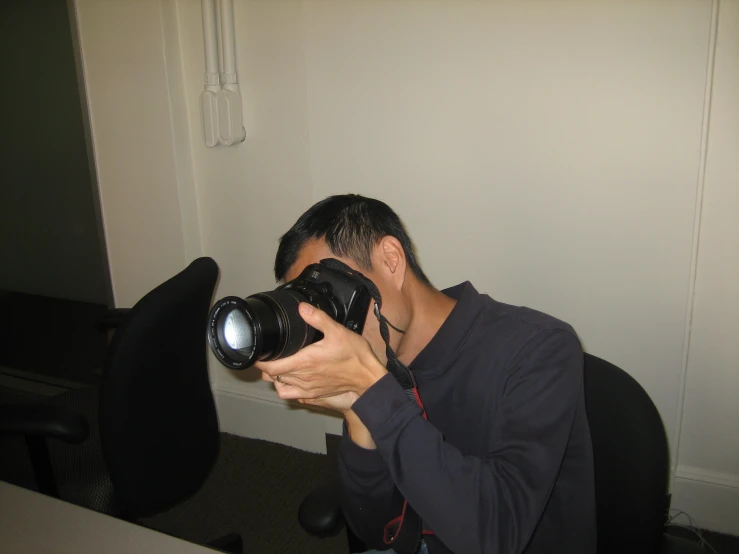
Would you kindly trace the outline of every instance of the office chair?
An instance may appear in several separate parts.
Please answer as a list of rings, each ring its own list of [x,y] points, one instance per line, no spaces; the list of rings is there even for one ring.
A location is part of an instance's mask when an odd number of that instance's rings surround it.
[[[586,353],[584,379],[586,408],[593,446],[595,474],[598,554],[619,554],[626,552],[637,554],[699,554],[706,551],[694,543],[665,534],[666,515],[670,504],[668,492],[670,471],[669,448],[661,417],[649,396],[637,381],[620,368],[595,356]]]
[[[705,550],[694,543],[665,534],[666,515],[669,507],[669,447],[661,418],[651,399],[638,382],[620,368],[593,355],[585,354],[584,369],[585,400],[593,445],[598,539],[597,554],[703,554]],[[330,536],[339,532],[343,524],[339,502],[338,481],[332,481],[316,489],[308,495],[299,508],[298,519],[303,529],[315,536]],[[367,549],[348,527],[349,552],[361,552]]]
[[[100,387],[69,391],[55,397],[46,405],[0,406],[0,433],[25,436],[39,491],[88,508],[132,521],[168,510],[195,494],[206,480],[218,457],[220,442],[218,422],[207,371],[205,334],[207,317],[218,275],[218,267],[211,258],[199,258],[180,273],[148,293],[132,309],[112,311],[102,327],[117,327],[107,351]],[[232,552],[242,552],[241,536],[232,534],[209,545]]]

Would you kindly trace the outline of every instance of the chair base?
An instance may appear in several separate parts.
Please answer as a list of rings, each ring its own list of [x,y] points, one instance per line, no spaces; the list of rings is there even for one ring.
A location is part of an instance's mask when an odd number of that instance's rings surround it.
[[[665,533],[663,542],[659,554],[707,554],[708,552],[705,548],[695,543],[685,539],[666,534]]]
[[[236,533],[231,533],[229,534],[214,540],[207,543],[207,546],[231,554],[243,554],[243,540],[240,534]]]

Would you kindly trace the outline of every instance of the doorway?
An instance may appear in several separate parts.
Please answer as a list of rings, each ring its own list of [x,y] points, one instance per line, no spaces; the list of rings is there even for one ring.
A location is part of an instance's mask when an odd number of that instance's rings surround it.
[[[96,323],[112,304],[112,292],[96,183],[90,152],[87,116],[76,45],[76,36],[67,0],[7,0],[0,5],[0,53],[7,79],[0,93],[2,179],[0,189],[0,387],[29,391],[58,387],[67,388],[98,383],[107,344],[107,335],[96,328]]]

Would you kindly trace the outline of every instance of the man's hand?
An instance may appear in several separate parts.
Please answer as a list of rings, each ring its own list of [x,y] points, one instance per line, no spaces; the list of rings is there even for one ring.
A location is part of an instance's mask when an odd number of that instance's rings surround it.
[[[270,362],[258,362],[255,366],[265,374],[265,379],[275,381],[278,397],[285,399],[293,399],[345,413],[350,409],[355,400],[387,372],[370,348],[369,343],[362,337],[340,325],[323,312],[306,303],[300,303],[300,316],[310,325],[325,334],[323,339],[302,349],[292,356]]]
[[[351,406],[358,397],[357,393],[348,392],[322,398],[315,398],[311,399],[301,398],[296,398],[299,403],[312,405],[320,407],[345,414],[351,410]],[[273,383],[280,398],[294,398],[293,394],[300,394],[296,388],[292,386],[275,380],[265,372],[262,372],[262,379]]]

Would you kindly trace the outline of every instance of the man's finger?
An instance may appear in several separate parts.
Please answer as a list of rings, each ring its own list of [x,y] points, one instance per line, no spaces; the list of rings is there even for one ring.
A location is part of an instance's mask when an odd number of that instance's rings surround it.
[[[284,400],[309,399],[316,395],[295,386],[289,385],[285,385],[278,387],[276,384],[276,390],[279,397]]]
[[[265,372],[262,372],[261,375],[262,380],[269,382],[274,382],[274,379]]]
[[[259,362],[255,364],[256,368],[273,378],[279,375],[300,370],[308,366],[310,359],[310,352],[303,348],[294,355],[284,358],[267,362]]]
[[[278,375],[273,379],[270,379],[273,383],[278,384],[299,388],[305,391],[309,391],[315,388],[315,384],[308,380],[304,379],[299,375],[291,372]]]
[[[342,329],[345,328],[335,321],[327,314],[323,311],[314,307],[310,304],[302,302],[299,306],[299,313],[306,323],[325,334],[332,329],[335,329],[337,326]]]

